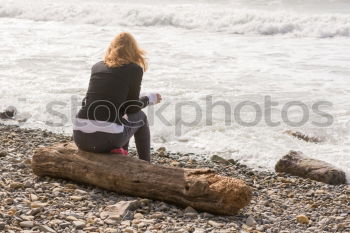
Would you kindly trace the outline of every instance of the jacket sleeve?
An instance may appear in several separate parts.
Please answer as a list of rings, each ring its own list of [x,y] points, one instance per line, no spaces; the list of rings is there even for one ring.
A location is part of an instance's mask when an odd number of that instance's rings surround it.
[[[138,66],[133,69],[132,70],[132,77],[130,82],[128,95],[127,100],[123,105],[124,110],[125,108],[125,113],[135,113],[139,111],[143,108],[147,106],[149,103],[149,98],[146,96],[140,97],[141,84],[143,75],[143,69],[139,66]]]

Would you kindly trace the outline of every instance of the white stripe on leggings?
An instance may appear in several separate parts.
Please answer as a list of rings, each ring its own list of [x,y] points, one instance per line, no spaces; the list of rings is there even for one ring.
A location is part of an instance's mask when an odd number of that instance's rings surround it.
[[[79,130],[85,133],[103,132],[116,134],[121,133],[124,131],[124,127],[125,126],[114,123],[105,121],[92,120],[86,119],[76,118],[73,123],[73,130]]]

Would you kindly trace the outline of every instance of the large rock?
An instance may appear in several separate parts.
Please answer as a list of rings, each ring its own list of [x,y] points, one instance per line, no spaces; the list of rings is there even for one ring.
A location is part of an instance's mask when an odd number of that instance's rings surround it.
[[[16,114],[16,109],[13,107],[8,107],[4,112],[0,112],[0,119],[12,119]]]
[[[336,168],[332,165],[323,161],[318,160],[314,159],[304,156],[302,152],[290,151],[287,155],[283,156],[277,163],[275,167],[276,172],[284,172],[293,175],[318,181],[334,185],[342,184],[346,184],[346,178],[345,173],[341,170]]]
[[[250,202],[252,195],[250,187],[241,180],[230,177],[222,176],[209,169],[189,169],[156,165],[132,157],[113,154],[101,154],[86,152],[77,149],[73,143],[67,144],[58,144],[48,147],[41,148],[36,151],[32,160],[32,168],[34,173],[40,176],[49,176],[69,179],[98,186],[99,187],[125,194],[169,202],[185,207],[190,206],[198,210],[217,214],[228,215],[236,214],[242,208],[246,206]]]

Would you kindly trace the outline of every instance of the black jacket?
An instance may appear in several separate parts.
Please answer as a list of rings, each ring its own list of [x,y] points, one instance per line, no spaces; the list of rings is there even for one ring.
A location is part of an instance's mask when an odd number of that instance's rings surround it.
[[[119,67],[111,68],[107,67],[103,61],[97,63],[92,67],[91,76],[87,93],[85,98],[84,98],[82,107],[78,113],[77,117],[83,119],[95,120],[112,122],[122,124],[124,114],[133,113],[137,112],[148,105],[149,101],[148,97],[139,97],[140,93],[143,71],[142,67],[134,63],[127,64]]]

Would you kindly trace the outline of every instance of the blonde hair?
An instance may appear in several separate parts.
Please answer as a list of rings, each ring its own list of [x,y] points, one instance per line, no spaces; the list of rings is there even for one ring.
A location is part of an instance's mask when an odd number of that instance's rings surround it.
[[[139,48],[135,39],[131,33],[126,32],[122,32],[113,39],[110,45],[107,50],[106,54],[104,58],[104,63],[109,67],[118,67],[127,64],[131,63],[135,63],[139,65],[146,71],[147,69],[147,62],[145,56],[145,51]]]

